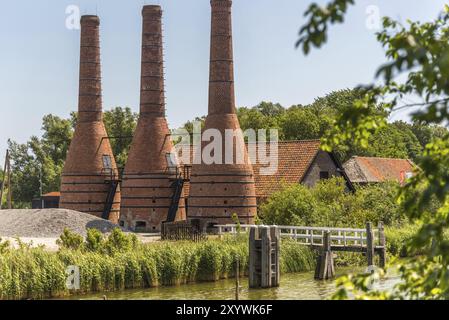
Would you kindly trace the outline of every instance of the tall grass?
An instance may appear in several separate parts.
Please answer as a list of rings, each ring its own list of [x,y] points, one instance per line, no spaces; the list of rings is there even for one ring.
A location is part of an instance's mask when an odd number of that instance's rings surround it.
[[[66,287],[66,270],[68,266],[78,266],[80,270],[80,290],[77,294],[114,291],[136,288],[146,288],[159,286],[176,285],[202,281],[213,281],[235,276],[235,264],[239,261],[241,275],[247,275],[249,259],[247,235],[205,241],[197,243],[191,242],[160,242],[145,244],[138,242],[134,236],[127,236],[115,230],[108,238],[103,238],[91,232],[84,243],[75,240],[76,236],[67,232],[62,235],[60,244],[62,248],[57,252],[50,252],[42,248],[32,248],[19,242],[19,249],[13,249],[5,242],[0,242],[0,299],[37,299],[66,296],[72,294]],[[316,254],[307,247],[299,245],[294,240],[282,239],[280,260],[282,273],[293,273],[313,270],[316,262]],[[387,248],[389,255],[405,257],[410,254],[407,250],[407,244],[419,227],[409,225],[401,228],[386,228]],[[336,262],[337,266],[364,265],[366,258],[359,254],[338,254]]]
[[[5,249],[0,252],[0,299],[36,299],[67,296],[73,293],[66,289],[66,267],[71,266],[78,266],[81,274],[78,294],[113,291],[135,288],[146,288],[164,285],[176,285],[199,281],[212,281],[235,276],[235,264],[239,261],[241,275],[247,274],[248,266],[248,240],[245,235],[238,238],[231,237],[220,240],[210,240],[198,243],[188,242],[162,242],[147,244],[137,243],[127,249],[117,250],[87,250],[92,244],[83,249],[63,248],[57,252],[49,252],[42,248],[32,248],[25,246],[15,249]],[[283,241],[281,247],[281,272],[298,272],[312,270],[315,261],[313,253],[307,248],[296,245],[291,241]]]
[[[316,256],[314,252],[309,248],[304,246],[299,245],[295,240],[287,239],[283,239],[281,243],[280,252],[281,250],[280,260],[280,264],[281,272],[286,273],[293,273],[313,270],[315,266],[316,262]]]

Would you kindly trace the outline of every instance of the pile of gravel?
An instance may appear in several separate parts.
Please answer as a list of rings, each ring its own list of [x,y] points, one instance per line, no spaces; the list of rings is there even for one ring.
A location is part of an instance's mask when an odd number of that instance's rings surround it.
[[[101,219],[91,215],[81,212],[63,209],[39,209],[35,210],[0,210],[0,237],[16,237],[39,238],[53,238],[59,237],[65,228],[84,236],[86,235],[88,229],[94,228],[104,233],[110,232],[118,226],[109,221]]]

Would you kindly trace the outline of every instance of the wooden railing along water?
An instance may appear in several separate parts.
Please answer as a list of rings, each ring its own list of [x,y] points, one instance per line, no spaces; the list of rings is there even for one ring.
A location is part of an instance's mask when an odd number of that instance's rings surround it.
[[[269,227],[279,229],[281,238],[289,238],[297,241],[299,245],[311,246],[311,248],[320,252],[317,263],[317,267],[315,275],[316,279],[326,279],[331,278],[335,275],[335,271],[332,252],[336,251],[345,252],[358,252],[366,255],[368,267],[374,266],[375,255],[379,255],[379,266],[383,268],[386,263],[386,242],[383,223],[379,223],[378,228],[373,228],[371,223],[367,223],[366,229],[348,228],[319,227],[297,226],[271,226]],[[244,225],[228,224],[226,225],[217,225],[219,235],[232,234],[236,234],[240,232],[248,232],[252,229],[262,227],[258,225]]]

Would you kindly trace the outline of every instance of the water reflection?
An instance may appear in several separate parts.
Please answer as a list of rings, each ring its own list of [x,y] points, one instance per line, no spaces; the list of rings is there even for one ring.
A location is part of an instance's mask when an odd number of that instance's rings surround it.
[[[290,274],[283,274],[281,277],[281,284],[279,288],[265,289],[258,290],[248,289],[248,279],[241,279],[241,283],[240,300],[319,300],[331,297],[335,290],[335,281],[317,281],[313,280],[313,272],[306,273]],[[133,290],[106,294],[108,299],[154,300],[231,300],[235,299],[235,279],[229,279],[216,282],[204,283],[199,283],[180,286]],[[389,271],[388,277],[376,286],[382,289],[391,289],[399,280],[393,271]],[[97,294],[78,297],[72,297],[69,299],[103,299],[104,293]],[[339,275],[355,270],[350,270],[340,269]]]

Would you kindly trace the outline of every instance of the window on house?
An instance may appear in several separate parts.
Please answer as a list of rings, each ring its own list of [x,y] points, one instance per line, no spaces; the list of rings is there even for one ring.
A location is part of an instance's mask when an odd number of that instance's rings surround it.
[[[328,171],[321,171],[320,174],[320,180],[325,180],[330,178],[330,175]]]

